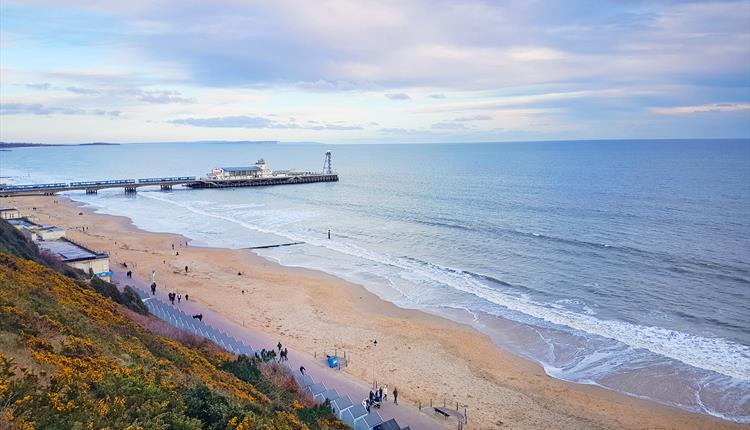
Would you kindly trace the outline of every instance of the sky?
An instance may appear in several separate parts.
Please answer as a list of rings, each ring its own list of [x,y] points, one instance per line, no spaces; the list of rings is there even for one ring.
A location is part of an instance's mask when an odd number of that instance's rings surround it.
[[[586,139],[750,137],[750,1],[575,0],[443,1],[439,0],[325,1],[183,0],[179,1],[3,0],[0,4],[0,141],[54,143],[225,140],[269,140],[341,143],[477,142]]]

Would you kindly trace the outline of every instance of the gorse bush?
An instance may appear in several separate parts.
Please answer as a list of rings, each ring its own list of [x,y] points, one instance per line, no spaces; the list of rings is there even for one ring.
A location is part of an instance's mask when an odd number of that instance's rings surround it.
[[[62,275],[36,262],[0,252],[0,428],[31,429],[224,429],[342,429],[347,427],[328,411],[306,406],[306,399],[288,385],[274,383],[289,377],[288,371],[245,357],[237,359],[206,341],[183,342],[150,332],[148,322],[154,318],[137,314],[99,293],[99,289]]]

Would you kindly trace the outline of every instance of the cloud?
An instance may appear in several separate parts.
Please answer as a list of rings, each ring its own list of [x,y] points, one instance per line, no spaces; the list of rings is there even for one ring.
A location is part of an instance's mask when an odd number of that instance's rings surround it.
[[[454,118],[456,119],[452,121],[459,122],[481,121],[493,120],[493,117],[486,115],[474,115],[476,116]]]
[[[120,115],[120,111],[107,111],[99,109],[88,110],[84,109],[69,107],[49,107],[39,103],[0,103],[0,114],[5,115],[51,115],[55,114],[66,115],[92,115],[116,117]]]
[[[189,118],[175,119],[168,121],[169,123],[199,127],[220,128],[273,129],[294,129],[317,130],[336,130],[341,131],[358,130],[362,130],[363,126],[338,123],[325,123],[317,121],[307,121],[308,125],[301,125],[292,118],[286,122],[281,122],[260,116],[238,115],[240,116],[231,116],[200,118]]]
[[[99,91],[94,89],[78,87],[72,86],[70,86],[65,89],[67,90],[74,93],[78,94],[87,95],[94,95],[99,94]]]
[[[74,86],[68,86],[66,90],[73,93],[83,95],[100,95],[108,97],[111,99],[121,97],[126,97],[133,98],[139,101],[157,104],[180,103],[193,103],[196,99],[183,97],[181,93],[177,91],[165,90],[146,90],[135,87],[113,87],[100,89]]]
[[[408,94],[404,93],[388,93],[384,96],[392,100],[410,100],[411,98]]]
[[[51,89],[52,85],[49,83],[46,82],[42,83],[34,83],[26,84],[25,86],[30,89],[41,90],[47,90]]]
[[[171,103],[191,103],[195,101],[195,99],[182,97],[180,92],[174,91],[166,91],[162,90],[150,91],[137,90],[136,97],[139,101],[150,103],[164,104]]]
[[[449,122],[440,122],[432,124],[430,128],[434,130],[463,130],[467,128],[463,123]]]
[[[735,112],[750,111],[750,103],[715,103],[713,104],[709,104],[689,106],[666,107],[656,108],[652,108],[651,111],[658,114],[671,115],[676,115],[700,113],[716,113]]]
[[[438,99],[445,99],[446,97],[446,95],[441,93],[435,93],[437,94],[432,94],[428,95],[429,98]]]
[[[363,86],[349,81],[332,81],[321,79],[313,82],[299,82],[295,85],[301,89],[311,91],[321,92],[340,91],[350,91],[364,88]]]

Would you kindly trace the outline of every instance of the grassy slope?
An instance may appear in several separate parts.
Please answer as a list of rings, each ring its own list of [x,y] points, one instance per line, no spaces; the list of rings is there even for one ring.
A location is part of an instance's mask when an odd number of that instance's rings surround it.
[[[323,407],[312,407],[308,400],[296,392],[288,370],[243,357],[236,358],[222,351],[210,342],[182,333],[171,338],[156,333],[175,331],[154,318],[139,314],[102,295],[85,282],[65,276],[34,261],[0,251],[0,428],[108,429],[239,429],[256,428],[279,429],[336,429],[347,428]],[[0,234],[0,250],[12,250],[4,240]]]

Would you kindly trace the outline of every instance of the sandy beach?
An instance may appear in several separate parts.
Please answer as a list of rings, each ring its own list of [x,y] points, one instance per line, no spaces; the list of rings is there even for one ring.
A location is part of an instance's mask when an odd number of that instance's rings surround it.
[[[8,198],[2,203],[17,206],[34,221],[66,227],[68,237],[94,249],[110,252],[112,268],[126,271],[124,264],[140,278],[149,279],[152,268],[156,270],[161,292],[176,291],[244,326],[278,339],[296,351],[319,357],[327,351],[345,351],[352,361],[345,371],[368,384],[374,380],[399,388],[399,400],[412,405],[430,403],[468,404],[469,429],[727,429],[748,427],[630,397],[596,387],[569,383],[548,377],[540,366],[499,349],[488,337],[469,327],[418,311],[401,309],[380,299],[362,287],[316,271],[284,267],[259,257],[250,251],[186,246],[190,239],[178,235],[146,232],[138,229],[126,218],[97,214],[61,196]]]

